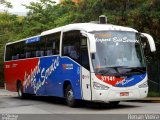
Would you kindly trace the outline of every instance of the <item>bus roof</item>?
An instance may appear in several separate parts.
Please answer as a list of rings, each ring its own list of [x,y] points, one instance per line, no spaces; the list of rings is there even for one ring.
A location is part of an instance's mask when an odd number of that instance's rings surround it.
[[[128,31],[134,32],[138,32],[138,31],[132,28],[120,26],[109,24],[104,24],[88,23],[74,23],[76,24],[71,24],[61,27],[45,31],[41,33],[41,35],[45,35],[53,33],[60,31],[64,31],[62,32],[73,30],[80,30],[88,32],[97,31],[112,30]]]
[[[49,30],[43,32],[39,35],[27,38],[13,42],[8,43],[5,45],[8,45],[16,43],[23,41],[27,41],[26,40],[38,37],[45,35],[54,33],[58,32],[63,31],[63,32],[73,30],[79,30],[88,32],[97,31],[112,30],[127,31],[134,32],[138,32],[138,31],[132,28],[115,25],[109,24],[105,24],[89,23],[73,23],[75,24],[71,24],[56,28]]]

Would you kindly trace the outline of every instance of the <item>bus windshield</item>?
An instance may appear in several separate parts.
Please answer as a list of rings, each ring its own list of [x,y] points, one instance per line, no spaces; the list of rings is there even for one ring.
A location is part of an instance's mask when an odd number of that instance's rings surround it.
[[[92,54],[92,61],[94,69],[95,70],[97,70],[107,68],[123,67],[132,68],[144,68],[145,66],[145,64],[142,52],[142,48],[140,42],[140,35],[134,32],[122,31],[96,31],[94,33],[96,40],[96,53]]]

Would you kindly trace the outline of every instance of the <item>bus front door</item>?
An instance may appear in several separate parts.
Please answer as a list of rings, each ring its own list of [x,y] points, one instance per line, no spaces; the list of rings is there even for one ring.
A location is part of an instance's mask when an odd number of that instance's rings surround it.
[[[81,79],[82,83],[81,81],[82,91],[83,99],[86,100],[91,100],[91,81],[90,83],[91,79],[90,68],[89,62],[88,51],[87,45],[85,46],[81,46],[81,62],[82,66],[81,71],[82,69],[81,75]]]

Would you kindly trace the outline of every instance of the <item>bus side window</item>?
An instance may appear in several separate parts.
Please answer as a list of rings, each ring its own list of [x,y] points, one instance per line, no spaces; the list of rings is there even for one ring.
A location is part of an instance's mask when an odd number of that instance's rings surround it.
[[[12,50],[11,45],[6,45],[5,57],[5,61],[13,60],[12,59]]]
[[[44,51],[37,50],[35,53],[36,55],[36,57],[40,57],[44,56]]]
[[[45,46],[46,42],[45,44],[45,38],[44,40],[42,36],[40,39],[40,41],[35,42],[31,43],[27,43],[25,47],[25,58],[27,58],[40,57],[44,56]]]
[[[48,56],[55,55],[59,54],[59,50],[60,40],[60,34],[62,33],[59,32],[57,33],[55,33],[45,36],[46,40],[46,49],[45,54]]]
[[[52,50],[48,49],[46,51],[46,55],[48,56],[52,55]]]
[[[24,57],[20,55],[24,54],[24,45],[25,47],[24,41],[21,42],[19,42],[15,44],[15,49],[16,53],[15,51],[16,57],[16,59],[24,59],[21,57]]]
[[[80,31],[70,31],[63,34],[63,40],[62,45],[63,43],[62,48],[62,54],[63,56],[67,56],[71,58],[77,62],[80,63],[80,38],[81,36]]]
[[[26,50],[25,54],[25,58],[30,58],[35,57],[35,49],[34,51],[35,47],[34,44],[36,43],[28,43],[30,44],[26,44],[25,52]]]
[[[6,52],[5,61],[15,60],[22,59],[24,58],[22,58],[23,56],[21,55],[24,55],[24,44],[25,46],[24,41],[21,41],[21,42],[10,44],[12,45],[7,45],[6,48]]]
[[[25,56],[26,58],[30,58],[31,57],[31,53],[30,52],[26,52]]]
[[[80,52],[81,50],[81,65],[88,70],[90,70],[89,60],[88,51],[87,42],[87,38],[86,37],[82,37],[81,41],[81,45],[80,48],[81,46]]]
[[[40,57],[45,56],[45,51],[46,47],[45,49],[46,45],[46,39],[42,36],[40,39],[40,43],[39,41],[37,52],[38,50],[38,56],[36,57]]]

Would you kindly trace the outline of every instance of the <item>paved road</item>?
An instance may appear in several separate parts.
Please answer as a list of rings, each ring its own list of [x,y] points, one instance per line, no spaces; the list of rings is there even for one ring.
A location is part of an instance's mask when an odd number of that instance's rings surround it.
[[[19,99],[16,95],[18,94],[0,90],[0,114],[4,113],[23,114],[138,114],[144,114],[148,113],[153,114],[160,114],[160,103],[150,103],[130,102],[122,102],[117,106],[110,106],[107,104],[102,104],[86,103],[77,108],[71,108],[67,106],[64,99],[55,98],[51,97],[33,97],[26,99]]]
[[[123,114],[150,113],[160,113],[160,103],[150,103],[130,102],[121,102],[120,105],[116,106],[110,106],[107,104],[102,104],[86,103],[77,108],[72,108],[68,107],[65,103],[65,100],[63,99],[51,97],[32,97],[25,99],[19,99],[16,95],[18,94],[0,90],[0,113],[7,113],[26,114],[118,114]]]

